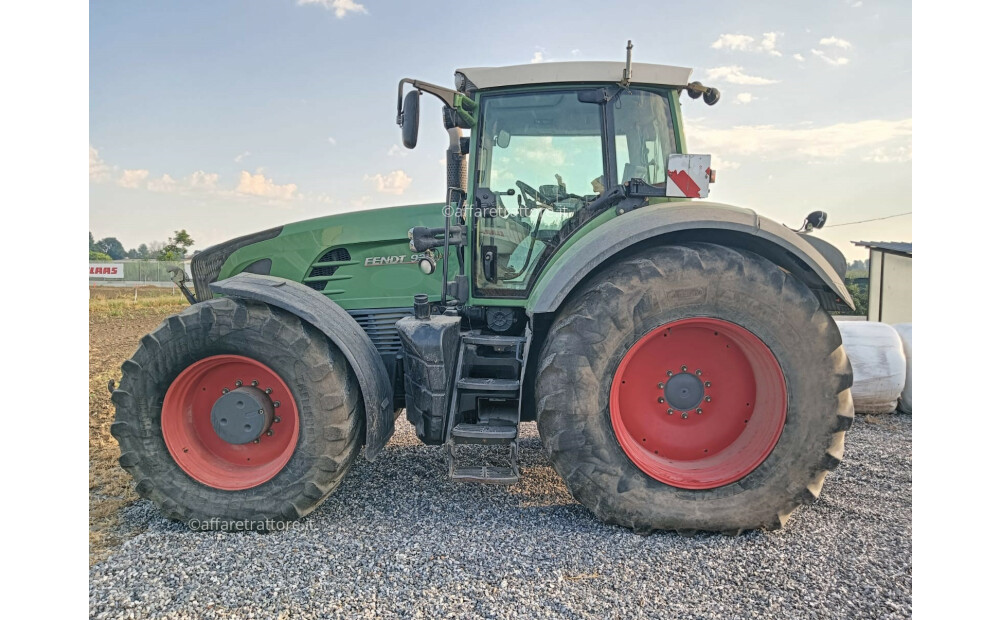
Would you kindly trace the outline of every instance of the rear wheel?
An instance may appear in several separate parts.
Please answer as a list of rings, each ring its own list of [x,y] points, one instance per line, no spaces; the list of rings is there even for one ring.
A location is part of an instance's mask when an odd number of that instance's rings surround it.
[[[827,472],[840,462],[845,432],[853,418],[850,367],[835,324],[804,285],[757,255],[703,243],[651,248],[602,270],[570,298],[555,321],[541,353],[536,389],[539,431],[549,456],[574,496],[602,519],[646,532],[658,529],[736,533],[747,528],[779,528],[797,505],[817,498]]]
[[[201,528],[268,528],[275,522],[295,519],[310,512],[337,487],[360,449],[362,420],[357,383],[340,351],[320,332],[288,312],[262,304],[229,299],[218,299],[201,303],[169,318],[143,340],[134,356],[123,365],[122,383],[111,398],[118,408],[112,430],[122,449],[120,464],[135,477],[138,494],[153,500],[167,516]]]

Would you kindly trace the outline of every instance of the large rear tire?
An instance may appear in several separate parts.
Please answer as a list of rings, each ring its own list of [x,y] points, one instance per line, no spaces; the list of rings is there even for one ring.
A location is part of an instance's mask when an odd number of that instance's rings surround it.
[[[216,299],[194,305],[164,321],[156,330],[144,337],[133,357],[122,365],[122,382],[111,398],[118,410],[111,431],[121,445],[120,465],[134,477],[138,494],[155,502],[166,516],[200,529],[273,529],[278,523],[296,519],[310,513],[339,485],[360,449],[363,423],[358,384],[340,351],[319,331],[288,312],[263,304],[230,299]],[[257,434],[256,439],[218,430],[227,420],[230,430],[235,426],[227,412],[247,415],[245,428]],[[217,417],[215,405],[225,395],[230,400]]]
[[[817,499],[827,473],[842,460],[845,433],[854,418],[850,389],[853,374],[836,325],[806,286],[758,255],[705,243],[650,248],[603,269],[571,296],[555,320],[541,352],[536,387],[539,432],[550,459],[576,499],[604,520],[646,533],[656,530],[736,532],[748,529],[781,527],[797,505]]]

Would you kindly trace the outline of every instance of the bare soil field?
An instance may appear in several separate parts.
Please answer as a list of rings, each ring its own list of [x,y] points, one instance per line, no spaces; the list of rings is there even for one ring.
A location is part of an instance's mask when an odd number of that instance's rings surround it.
[[[153,329],[167,316],[181,310],[187,305],[183,297],[172,295],[167,289],[140,289],[139,301],[133,301],[135,289],[92,289],[89,326],[90,343],[89,374],[89,443],[90,453],[89,474],[90,493],[89,508],[91,564],[103,558],[130,533],[121,531],[118,517],[120,509],[139,498],[131,487],[131,479],[118,465],[119,447],[109,431],[114,415],[108,385],[109,380],[120,380],[120,366],[133,352],[142,336]],[[114,296],[118,292],[125,292],[126,296]]]

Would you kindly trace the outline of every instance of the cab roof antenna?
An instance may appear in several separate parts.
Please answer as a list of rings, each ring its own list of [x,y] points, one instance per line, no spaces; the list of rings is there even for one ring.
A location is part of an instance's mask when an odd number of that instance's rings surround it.
[[[621,84],[623,87],[628,88],[630,84],[631,78],[632,50],[633,46],[631,40],[628,39],[626,53],[626,64],[623,73],[623,78]]]

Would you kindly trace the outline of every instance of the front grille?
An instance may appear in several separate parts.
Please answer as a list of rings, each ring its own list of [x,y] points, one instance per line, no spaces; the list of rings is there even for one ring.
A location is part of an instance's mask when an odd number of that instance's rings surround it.
[[[395,324],[400,318],[414,314],[411,307],[395,308],[360,310],[348,310],[349,314],[356,320],[372,341],[379,353],[396,353],[401,347],[401,342]]]
[[[329,249],[313,262],[312,266],[305,279],[304,284],[315,290],[321,291],[325,290],[328,282],[335,279],[340,280],[349,278],[350,276],[334,278],[338,268],[346,264],[351,264],[351,257],[349,251],[345,248],[340,247]]]

